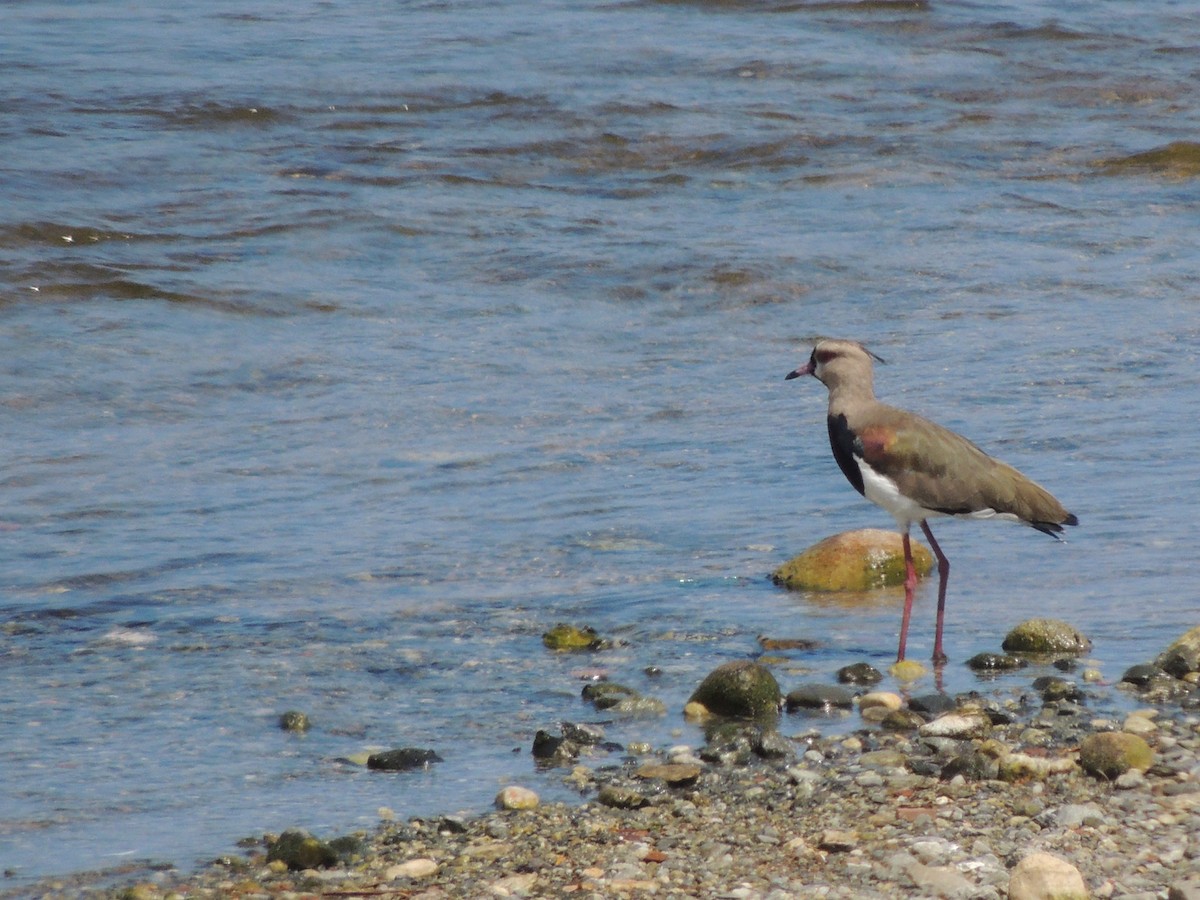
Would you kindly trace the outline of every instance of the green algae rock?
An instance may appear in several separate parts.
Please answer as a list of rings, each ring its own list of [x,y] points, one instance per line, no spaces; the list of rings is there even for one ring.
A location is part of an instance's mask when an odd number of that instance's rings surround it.
[[[564,652],[601,649],[606,643],[593,628],[587,626],[579,627],[563,623],[559,623],[543,634],[542,639],[545,646],[549,649],[556,651]]]
[[[724,716],[754,718],[778,715],[782,700],[782,696],[778,683],[770,671],[757,663],[741,660],[723,664],[710,672],[689,698],[688,703],[698,703],[713,714]]]
[[[1097,165],[1107,174],[1157,174],[1180,178],[1200,176],[1200,143],[1185,141],[1176,141],[1147,151],[1100,161]]]
[[[1148,744],[1139,736],[1125,732],[1103,732],[1087,736],[1079,745],[1079,764],[1086,772],[1100,778],[1115,779],[1131,769],[1146,770],[1152,765],[1154,754]]]
[[[283,832],[269,847],[267,857],[268,861],[280,861],[286,864],[288,869],[295,871],[333,866],[338,862],[338,852],[327,843],[316,838],[306,831],[297,829]]]
[[[310,728],[310,721],[307,715],[301,711],[289,710],[280,715],[279,726],[282,730],[297,733],[302,733],[307,732]]]
[[[1033,618],[1020,623],[1009,632],[1001,645],[1004,651],[1043,654],[1080,654],[1089,651],[1092,645],[1090,640],[1072,626],[1060,620],[1045,618]]]
[[[904,584],[905,572],[902,539],[898,532],[879,529],[861,529],[831,536],[810,547],[777,569],[772,576],[775,583],[792,590],[843,591],[859,591]],[[917,575],[923,577],[933,570],[933,556],[927,548],[913,540],[911,546]]]

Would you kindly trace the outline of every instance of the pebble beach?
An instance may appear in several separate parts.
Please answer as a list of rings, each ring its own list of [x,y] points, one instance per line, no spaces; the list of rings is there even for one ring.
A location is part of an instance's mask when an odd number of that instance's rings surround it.
[[[507,897],[884,898],[1200,898],[1200,711],[1193,672],[1176,678],[1149,664],[1110,684],[1062,659],[1057,666],[1032,666],[993,691],[912,696],[856,688],[850,715],[862,724],[843,734],[823,735],[813,715],[837,715],[835,708],[782,715],[777,723],[715,719],[704,723],[705,743],[664,747],[607,744],[601,728],[567,726],[546,759],[579,794],[579,803],[540,803],[535,793],[517,784],[499,793],[494,811],[475,817],[444,816],[398,821],[385,809],[374,832],[337,836],[289,832],[246,839],[235,852],[188,874],[163,866],[54,879],[0,896],[97,897],[149,900],[190,897],[368,897],[395,898]],[[1150,755],[1125,757],[1094,748],[1101,744],[1148,749]]]

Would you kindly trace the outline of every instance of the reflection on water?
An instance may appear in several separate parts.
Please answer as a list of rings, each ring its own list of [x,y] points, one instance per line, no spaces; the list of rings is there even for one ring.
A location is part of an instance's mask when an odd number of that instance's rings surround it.
[[[547,6],[534,25],[504,4],[375,9],[181,3],[164,10],[105,4],[102,16],[30,2],[7,10],[0,224],[3,592],[0,596],[0,718],[9,791],[0,803],[0,866],[23,878],[150,857],[191,865],[247,834],[298,825],[331,832],[371,824],[380,805],[405,815],[484,807],[504,782],[527,781],[547,797],[572,797],[553,772],[536,772],[527,752],[536,729],[598,717],[578,691],[597,671],[665,700],[666,719],[607,724],[613,741],[700,742],[678,713],[697,681],[720,662],[759,654],[758,635],[818,642],[777,665],[780,681],[821,680],[860,658],[885,668],[896,644],[899,593],[838,597],[781,592],[767,576],[784,559],[834,531],[890,523],[846,486],[827,451],[823,396],[782,385],[817,334],[859,337],[893,362],[876,373],[879,395],[956,429],[1052,489],[1083,522],[1065,546],[987,523],[948,523],[937,534],[954,563],[947,614],[947,690],[1013,690],[1026,676],[980,682],[957,662],[989,648],[1020,618],[1053,612],[1085,630],[1110,681],[1195,623],[1190,524],[1197,472],[1195,258],[1196,22],[1168,3],[1052,9],[1023,1],[985,8],[916,3],[644,3]],[[435,746],[446,762],[411,777],[381,779],[345,761],[366,748]],[[559,620],[593,625],[614,648],[585,658],[547,653],[540,635]],[[921,588],[909,652],[928,654],[933,596]],[[296,707],[313,719],[306,736],[279,731],[278,713]]]

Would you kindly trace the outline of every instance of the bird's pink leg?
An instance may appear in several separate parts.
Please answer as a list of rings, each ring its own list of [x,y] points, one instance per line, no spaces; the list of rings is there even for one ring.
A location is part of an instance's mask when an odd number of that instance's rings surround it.
[[[906,527],[902,534],[902,539],[905,561],[905,601],[900,632],[897,662],[902,662],[905,658],[906,641],[917,578],[915,567],[913,562],[909,532]]]
[[[944,663],[948,658],[943,651],[943,646],[942,642],[946,593],[947,584],[950,566],[948,561],[934,537],[926,521],[922,520],[921,525],[924,534],[931,546],[938,561],[939,584],[935,638],[935,644],[932,658],[935,663]]]

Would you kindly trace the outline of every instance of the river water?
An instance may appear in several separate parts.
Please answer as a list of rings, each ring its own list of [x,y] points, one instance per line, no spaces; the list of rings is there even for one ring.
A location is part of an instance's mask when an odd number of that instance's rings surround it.
[[[1165,164],[1103,165],[1200,135],[1200,21],[1190,3],[694,2],[213,2],[67,4],[18,0],[4,5],[0,49],[0,547],[0,865],[11,888],[32,877],[160,859],[189,867],[250,834],[302,825],[328,836],[373,824],[384,806],[403,816],[484,809],[503,784],[522,782],[554,800],[575,796],[529,758],[535,730],[603,718],[578,698],[593,668],[666,701],[665,719],[609,724],[610,739],[701,744],[679,709],[700,678],[719,663],[756,655],[756,635],[818,638],[822,647],[776,668],[784,690],[863,658],[885,668],[894,653],[901,598],[788,594],[770,584],[772,568],[830,532],[891,522],[847,486],[828,452],[821,385],[782,377],[807,357],[814,334],[861,338],[891,363],[876,372],[879,395],[951,425],[1048,486],[1082,520],[1064,545],[1010,525],[949,522],[934,527],[954,565],[948,608],[946,690],[1014,691],[1029,675],[983,684],[961,664],[1026,616],[1050,613],[1074,623],[1096,642],[1092,661],[1111,680],[1199,621],[1194,556],[1199,467],[1200,193],[1187,146],[1168,149]],[[367,748],[434,747],[445,761],[420,773],[381,776],[343,761]],[[558,620],[593,626],[620,646],[592,656],[552,656],[540,636]],[[919,594],[909,654],[931,651],[934,585]],[[277,729],[283,709],[306,710],[314,727],[302,737]],[[785,733],[855,724],[788,717]]]

